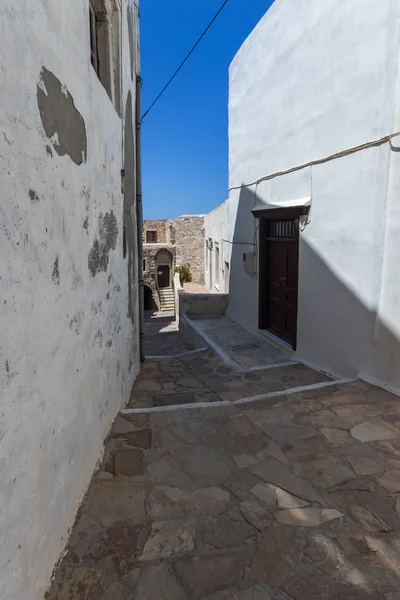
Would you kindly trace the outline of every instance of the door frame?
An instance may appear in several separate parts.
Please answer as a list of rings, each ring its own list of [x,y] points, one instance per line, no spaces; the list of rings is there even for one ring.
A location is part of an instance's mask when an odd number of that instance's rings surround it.
[[[169,277],[168,286],[166,287],[171,287],[171,279],[172,267],[171,263],[170,263],[166,261],[157,261],[155,265],[156,269],[156,282],[158,287],[161,287],[159,286],[158,277],[158,268],[161,267],[168,267],[169,269]]]
[[[268,331],[291,345],[292,349],[296,351],[297,343],[298,294],[299,288],[299,244],[300,238],[299,217],[308,214],[309,206],[302,206],[287,208],[262,209],[253,211],[253,215],[259,220],[259,288],[258,325],[259,329]],[[295,335],[290,340],[283,335],[271,330],[267,325],[268,305],[268,285],[269,279],[267,253],[268,242],[266,240],[268,221],[281,219],[286,220],[294,220],[295,224],[295,238],[294,242],[295,246],[296,272],[297,287],[295,320],[296,319]]]

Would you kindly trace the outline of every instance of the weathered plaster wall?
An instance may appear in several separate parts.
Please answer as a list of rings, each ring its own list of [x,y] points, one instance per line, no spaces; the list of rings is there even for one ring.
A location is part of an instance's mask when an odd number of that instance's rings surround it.
[[[365,150],[349,156],[246,187],[242,184],[385,136],[400,128],[395,108],[398,101],[399,0],[378,3],[374,0],[355,0],[338,4],[335,0],[277,0],[237,54],[230,68],[229,134],[230,142],[230,187],[240,187],[230,193],[228,210],[229,236],[233,243],[230,282],[230,315],[248,328],[256,331],[258,314],[258,276],[252,277],[243,269],[243,247],[258,242],[257,225],[250,212],[256,204],[279,205],[302,198],[312,199],[311,220],[301,235],[300,258],[298,333],[297,357],[341,376],[365,373],[400,390],[398,309],[400,297],[395,266],[400,247],[400,225],[397,206],[398,160],[388,145]]]
[[[188,264],[190,268],[193,282],[204,285],[204,215],[185,215],[174,219],[171,223],[172,236],[175,242],[176,250],[176,265]]]
[[[206,293],[202,294],[186,293],[179,293],[179,311],[180,315],[188,314],[189,315],[215,315],[219,314],[223,315],[226,313],[229,301],[229,294],[216,294]]]
[[[205,239],[204,251],[205,277],[205,283],[208,289],[214,293],[222,292],[229,293],[229,276],[232,246],[229,235],[229,202],[225,201],[205,216],[205,231],[204,235]],[[217,246],[219,249],[219,262],[215,256]],[[218,263],[218,275],[215,271]],[[212,249],[210,243],[210,239],[212,242]]]
[[[135,180],[129,172],[133,167],[134,147],[131,107],[135,107],[135,74],[139,68],[137,29],[138,23],[137,8],[131,0],[122,0],[122,102],[127,125],[119,117],[90,63],[88,0],[18,2],[3,0],[0,7],[1,34],[0,39],[2,98],[0,110],[0,174],[2,193],[0,212],[1,345],[0,350],[0,467],[1,489],[0,533],[0,597],[5,600],[42,600],[55,563],[67,539],[68,531],[102,450],[103,441],[117,412],[127,401],[139,367],[137,264],[135,229]],[[129,6],[131,14],[133,77],[131,72],[127,12]],[[125,200],[121,191],[121,169],[125,167],[128,174],[125,184]],[[128,249],[123,245],[123,227],[126,231]]]

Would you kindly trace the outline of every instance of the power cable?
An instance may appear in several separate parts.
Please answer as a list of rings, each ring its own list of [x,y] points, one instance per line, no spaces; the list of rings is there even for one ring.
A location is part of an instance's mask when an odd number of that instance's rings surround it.
[[[151,110],[158,101],[175,78],[182,68],[194,51],[206,34],[213,24],[228,2],[230,0],[225,0],[222,5],[208,25],[196,42],[192,48],[170,79],[147,110],[142,116],[141,119],[143,120]]]
[[[347,149],[324,157],[319,159],[313,160],[294,167],[267,175],[249,183],[245,183],[229,188],[229,192],[259,184],[262,182],[271,180],[281,176],[287,175],[304,169],[310,167],[323,164],[331,161],[351,155],[370,148],[378,147],[389,142],[393,148],[391,141],[392,139],[400,136],[400,131],[399,131],[378,139],[353,147]]]

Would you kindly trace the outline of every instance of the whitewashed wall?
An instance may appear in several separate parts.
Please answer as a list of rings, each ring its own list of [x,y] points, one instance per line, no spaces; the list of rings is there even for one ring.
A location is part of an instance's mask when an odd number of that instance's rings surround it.
[[[120,118],[90,64],[88,0],[51,1],[3,0],[0,6],[0,68],[1,90],[0,117],[0,306],[0,597],[5,600],[42,600],[54,566],[66,542],[69,529],[102,450],[103,441],[119,409],[126,403],[139,368],[137,283],[131,289],[131,317],[128,317],[128,260],[123,258],[123,195],[121,191],[124,122]],[[78,166],[67,153],[61,157],[56,151],[57,139],[47,139],[39,110],[37,84],[48,99],[49,91],[40,81],[43,66],[64,85],[54,109],[71,94],[75,107],[84,121],[87,138],[87,160]],[[123,114],[129,90],[135,107],[135,84],[131,77],[127,16],[128,0],[122,0],[122,86]],[[137,10],[130,0],[133,16],[133,70],[138,71]],[[56,124],[67,136],[69,123],[65,112]],[[74,149],[75,138],[68,141]]]
[[[205,247],[204,263],[205,267],[205,285],[212,293],[224,293],[229,291],[225,286],[225,261],[230,265],[231,249],[229,242],[229,232],[228,201],[226,201],[207,214],[204,219],[205,237],[206,242],[212,240],[213,247],[212,250]],[[215,256],[217,246],[219,249],[219,261],[216,260]],[[218,276],[216,272],[218,263]]]
[[[355,0],[339,3],[335,0],[277,0],[238,52],[230,68],[229,134],[230,148],[230,187],[235,187],[379,138],[400,129],[396,108],[398,97],[399,0]],[[399,319],[400,291],[395,268],[400,249],[400,220],[398,204],[398,157],[387,144],[252,186],[231,191],[229,201],[230,239],[241,242],[253,240],[258,223],[250,214],[256,203],[280,205],[285,201],[312,198],[311,221],[301,235],[300,257],[298,335],[297,357],[332,373],[355,376],[361,374],[400,390],[399,347],[400,332]],[[231,315],[249,329],[256,330],[258,314],[258,279],[250,277],[243,268],[241,250],[233,245],[229,310]]]

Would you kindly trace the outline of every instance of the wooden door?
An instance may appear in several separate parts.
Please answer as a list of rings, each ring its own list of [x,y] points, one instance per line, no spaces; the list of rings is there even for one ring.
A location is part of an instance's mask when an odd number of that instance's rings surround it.
[[[170,286],[170,267],[167,265],[161,265],[157,267],[157,280],[159,288],[165,288]]]
[[[260,328],[268,330],[289,343],[295,348],[296,344],[297,326],[298,271],[298,228],[297,219],[262,220],[260,224],[260,291],[259,324]]]

